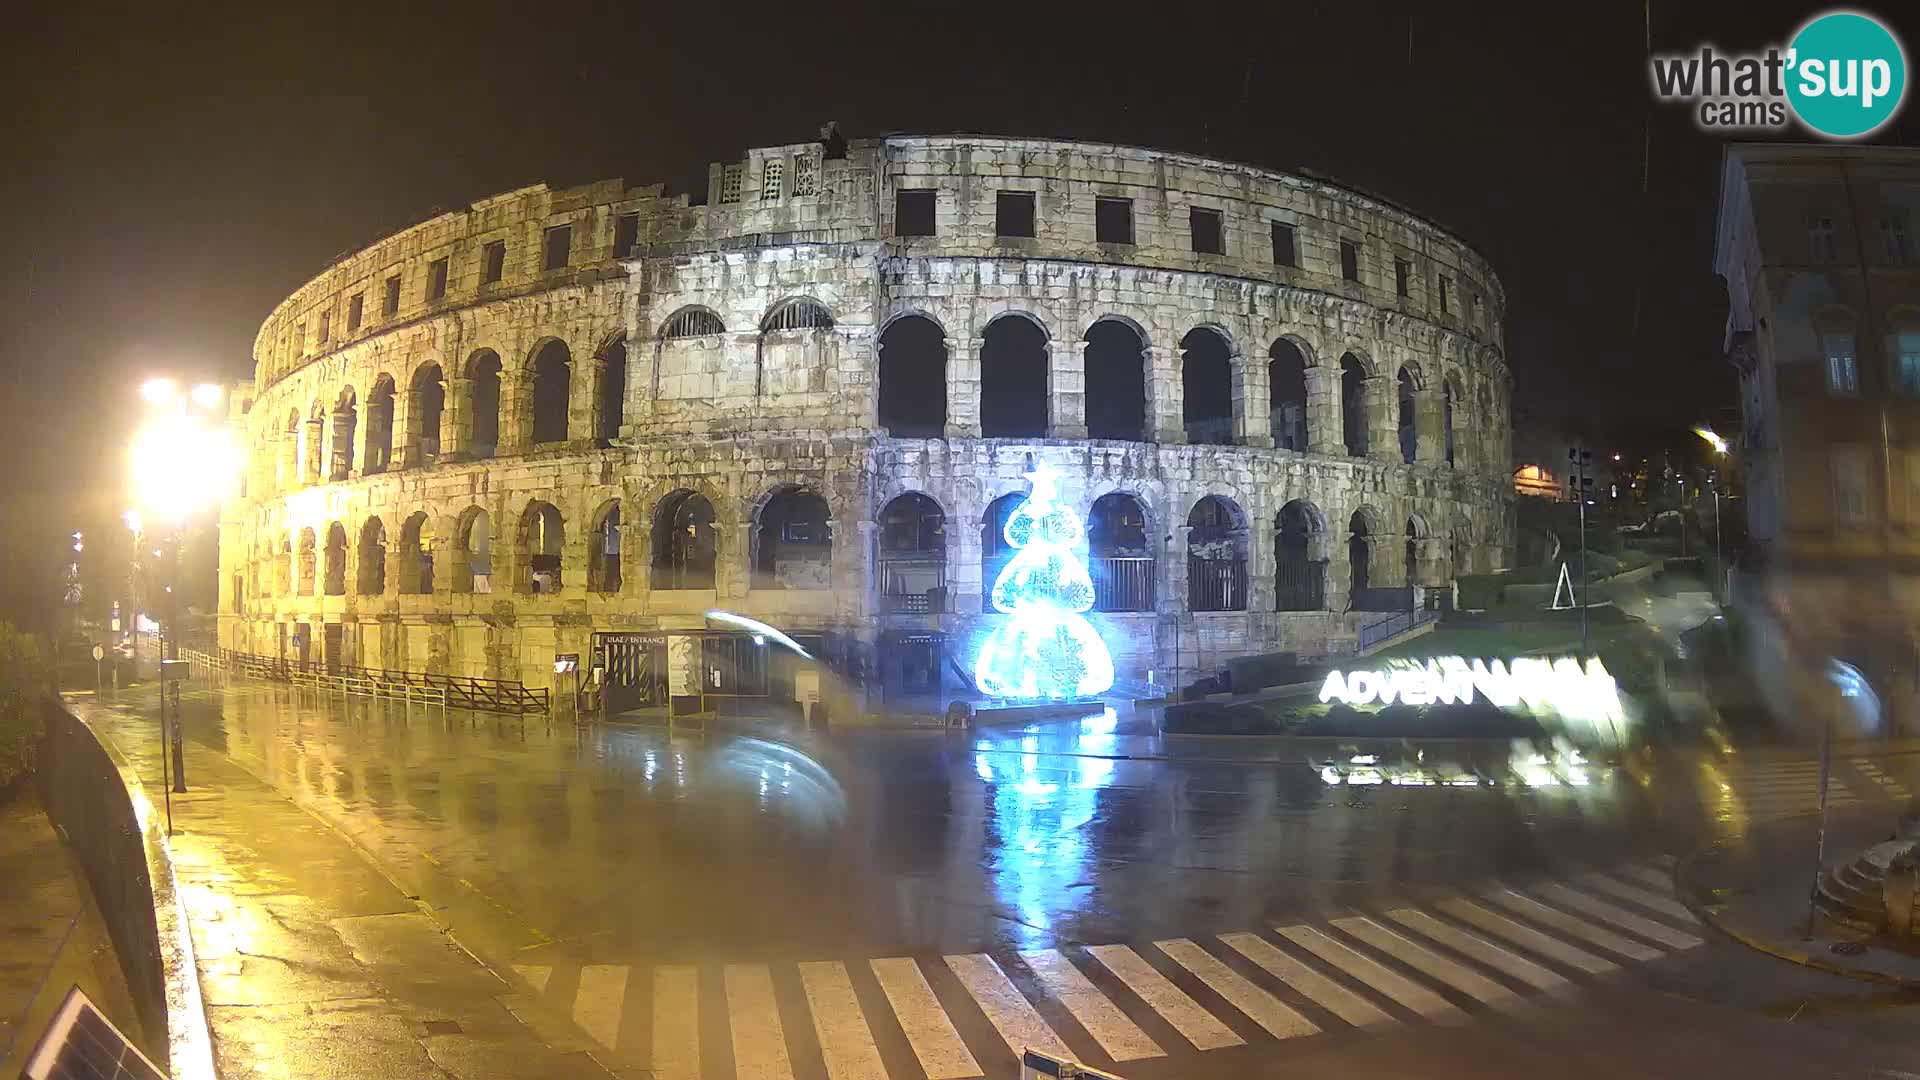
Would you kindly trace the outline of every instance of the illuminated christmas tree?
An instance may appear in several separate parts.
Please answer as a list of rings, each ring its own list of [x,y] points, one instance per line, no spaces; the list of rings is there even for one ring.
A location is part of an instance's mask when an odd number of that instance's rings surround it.
[[[1113,660],[1095,630],[1080,613],[1092,608],[1095,592],[1085,564],[1075,553],[1085,534],[1077,513],[1055,501],[1055,474],[1049,466],[1036,465],[1025,474],[1031,485],[1029,497],[1010,514],[1002,533],[1017,553],[993,582],[991,597],[994,608],[1011,616],[991,633],[976,661],[976,684],[982,693],[1001,698],[1056,699],[1101,694],[1113,685]]]

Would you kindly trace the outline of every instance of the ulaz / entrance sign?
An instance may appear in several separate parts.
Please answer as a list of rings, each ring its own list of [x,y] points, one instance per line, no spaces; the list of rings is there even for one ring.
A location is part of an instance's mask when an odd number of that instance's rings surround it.
[[[1450,656],[1429,659],[1423,663],[1404,660],[1384,670],[1330,671],[1318,696],[1321,703],[1336,702],[1352,706],[1404,704],[1410,706],[1472,704],[1477,694],[1500,709],[1524,708],[1539,713],[1553,713],[1594,726],[1598,732],[1603,724],[1617,734],[1626,719],[1615,681],[1596,656],[1583,665],[1574,658],[1517,657],[1508,663]]]

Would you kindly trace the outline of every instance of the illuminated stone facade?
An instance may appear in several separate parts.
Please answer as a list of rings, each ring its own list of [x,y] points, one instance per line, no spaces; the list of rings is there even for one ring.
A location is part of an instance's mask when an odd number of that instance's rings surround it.
[[[939,654],[964,664],[994,618],[982,594],[1004,557],[990,516],[1020,496],[1028,456],[1060,470],[1062,496],[1089,521],[1100,627],[1125,688],[1210,670],[1234,655],[1281,649],[1319,653],[1349,648],[1361,622],[1466,573],[1504,566],[1512,545],[1502,288],[1485,262],[1450,235],[1394,206],[1322,181],[1128,146],[974,137],[897,137],[764,148],[711,168],[705,205],[618,182],[512,191],[403,230],[333,265],[273,311],[256,339],[246,496],[229,507],[222,542],[222,645],[313,661],[547,682],[555,653],[593,654],[596,634],[702,629],[708,609],[737,611],[814,642],[872,682],[955,696],[965,689]],[[898,643],[945,643],[908,656]]]

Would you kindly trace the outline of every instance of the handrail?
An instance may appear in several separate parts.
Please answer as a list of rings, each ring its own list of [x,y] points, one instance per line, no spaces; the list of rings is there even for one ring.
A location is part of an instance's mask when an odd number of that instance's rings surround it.
[[[1363,650],[1381,642],[1435,620],[1439,613],[1430,609],[1422,608],[1409,611],[1392,613],[1381,618],[1362,623],[1357,629],[1357,648]]]
[[[258,678],[365,696],[386,697],[484,711],[520,714],[549,712],[552,692],[545,688],[530,688],[516,681],[409,671],[306,664],[280,657],[269,657],[223,649],[215,666]]]

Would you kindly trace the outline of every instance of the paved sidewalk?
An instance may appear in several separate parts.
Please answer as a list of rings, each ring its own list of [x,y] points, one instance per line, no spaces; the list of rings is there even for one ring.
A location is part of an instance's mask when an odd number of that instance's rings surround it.
[[[8,803],[0,804],[0,1076],[14,1076],[68,990],[77,984],[115,1024],[137,1041],[143,1034],[108,932],[77,865],[44,812],[30,783]]]
[[[608,1076],[570,1026],[552,1020],[455,941],[429,909],[401,890],[353,843],[222,755],[190,741],[185,750],[190,792],[173,796],[172,856],[189,915],[219,1073],[226,1080],[254,1077],[347,1078],[450,1077],[463,1079]],[[135,690],[104,706],[69,698],[72,707],[129,758],[153,797],[155,814],[165,813],[153,692]]]

